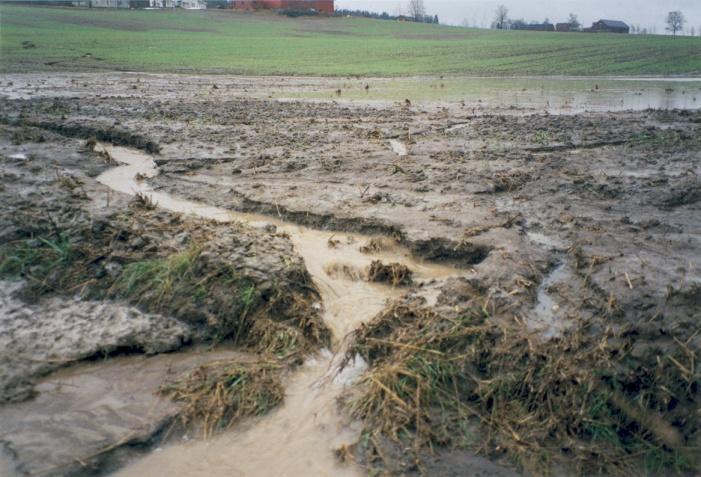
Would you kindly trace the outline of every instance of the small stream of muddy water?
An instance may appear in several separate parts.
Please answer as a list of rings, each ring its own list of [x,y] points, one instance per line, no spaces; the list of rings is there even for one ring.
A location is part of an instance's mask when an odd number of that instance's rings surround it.
[[[342,391],[365,368],[360,359],[338,375],[337,365],[344,348],[344,337],[382,310],[389,299],[400,296],[406,290],[367,282],[356,277],[374,260],[381,260],[385,263],[399,262],[413,269],[416,283],[462,275],[461,271],[449,267],[419,262],[405,249],[396,244],[369,256],[358,250],[369,238],[357,234],[335,233],[315,230],[259,215],[239,213],[178,198],[153,189],[139,177],[152,177],[158,174],[157,166],[150,156],[131,149],[102,145],[121,166],[103,173],[97,180],[116,191],[128,194],[144,193],[164,209],[189,215],[224,222],[241,222],[254,227],[276,226],[278,232],[287,233],[304,262],[322,296],[323,316],[335,339],[334,352],[323,350],[293,373],[286,384],[286,399],[282,406],[266,416],[250,420],[234,430],[209,440],[170,445],[132,463],[116,474],[121,477],[164,476],[343,476],[363,475],[355,466],[338,464],[333,451],[343,445],[353,443],[359,436],[359,425],[345,422],[337,408],[337,399]],[[330,273],[340,269],[345,273]]]

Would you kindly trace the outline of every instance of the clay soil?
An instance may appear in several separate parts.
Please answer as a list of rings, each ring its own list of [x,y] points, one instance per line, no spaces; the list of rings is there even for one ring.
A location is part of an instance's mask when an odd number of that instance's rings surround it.
[[[390,103],[283,101],[262,98],[253,80],[236,90],[182,76],[165,79],[113,74],[81,77],[79,85],[41,75],[13,75],[8,90],[34,93],[0,98],[0,199],[0,246],[28,240],[29,247],[43,248],[45,239],[63,236],[84,248],[81,280],[46,275],[37,283],[25,275],[2,277],[0,340],[4,354],[0,368],[0,421],[17,424],[19,404],[32,402],[55,370],[90,359],[121,354],[156,354],[229,340],[248,353],[269,352],[274,343],[257,346],[265,333],[219,323],[216,313],[224,298],[214,293],[192,308],[186,299],[153,306],[153,297],[114,292],[120,271],[132,263],[188,252],[195,243],[205,258],[196,273],[209,280],[219,264],[235,264],[237,294],[247,287],[256,290],[250,313],[277,322],[297,339],[286,355],[322,348],[332,341],[319,316],[315,287],[288,239],[275,230],[223,225],[159,211],[113,192],[94,179],[114,164],[85,144],[91,138],[152,153],[161,173],[148,181],[154,189],[187,199],[240,212],[256,213],[322,230],[384,237],[364,246],[370,257],[375,247],[402,245],[418,260],[454,267],[458,276],[432,280],[386,279],[405,286],[405,301],[449,317],[474,308],[475,296],[485,297],[483,308],[493,324],[522,327],[537,342],[557,338],[585,324],[589,337],[635,330],[630,355],[642,360],[663,355],[681,340],[693,363],[679,362],[691,396],[684,406],[687,421],[673,420],[687,448],[699,446],[699,376],[694,360],[701,346],[701,111],[640,111],[560,115],[526,110],[511,113],[452,102]],[[358,461],[388,472],[462,476],[461,464],[487,476],[534,471],[499,446],[465,451],[430,441],[419,464],[388,456],[370,462],[368,449],[348,451]],[[37,475],[32,459],[49,438],[12,437],[0,423],[0,460],[20,474]],[[77,463],[69,457],[74,449],[53,450],[48,474],[103,472],[116,466],[114,458]],[[137,439],[145,446],[175,413],[170,402]],[[124,435],[116,434],[92,441],[83,433],[88,456],[110,446],[122,447]],[[108,95],[101,85],[107,79],[120,88]],[[493,461],[476,458],[473,450]]]

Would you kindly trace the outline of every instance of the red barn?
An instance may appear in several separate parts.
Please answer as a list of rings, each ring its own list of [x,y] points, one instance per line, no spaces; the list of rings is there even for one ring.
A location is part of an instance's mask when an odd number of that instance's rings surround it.
[[[278,9],[287,10],[307,10],[312,9],[321,13],[330,14],[334,14],[334,0],[233,0],[232,4],[232,8],[240,10]]]

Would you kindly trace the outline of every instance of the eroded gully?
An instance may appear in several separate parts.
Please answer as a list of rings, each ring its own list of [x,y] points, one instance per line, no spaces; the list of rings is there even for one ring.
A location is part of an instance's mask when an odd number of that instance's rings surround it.
[[[293,477],[322,476],[355,476],[363,474],[356,466],[338,464],[333,451],[343,445],[353,443],[359,436],[359,426],[344,419],[337,409],[337,399],[345,387],[363,371],[364,365],[359,358],[339,375],[337,364],[338,358],[343,352],[344,337],[382,310],[389,299],[400,296],[405,290],[355,279],[352,273],[327,273],[332,270],[363,270],[373,260],[403,263],[413,270],[415,281],[419,283],[462,274],[458,269],[417,261],[401,246],[392,246],[371,256],[360,253],[359,248],[369,237],[354,234],[319,231],[260,215],[239,213],[178,198],[152,189],[142,178],[158,175],[158,169],[151,157],[139,151],[102,144],[114,159],[123,165],[105,172],[96,180],[116,191],[128,194],[142,193],[148,196],[163,209],[220,222],[241,222],[254,227],[276,226],[278,232],[286,233],[303,259],[322,297],[323,319],[334,335],[334,350],[322,350],[291,374],[286,383],[286,397],[283,405],[265,416],[249,420],[231,431],[205,441],[194,441],[171,444],[131,463],[115,474],[120,477],[163,476],[252,476],[269,475]],[[335,246],[328,246],[331,238]]]

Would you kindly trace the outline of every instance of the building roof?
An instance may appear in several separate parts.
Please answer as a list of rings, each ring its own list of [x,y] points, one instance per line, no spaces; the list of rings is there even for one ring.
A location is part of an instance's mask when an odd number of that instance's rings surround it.
[[[608,27],[613,28],[628,28],[628,26],[625,22],[621,21],[613,20],[607,20],[603,19],[599,21]]]

